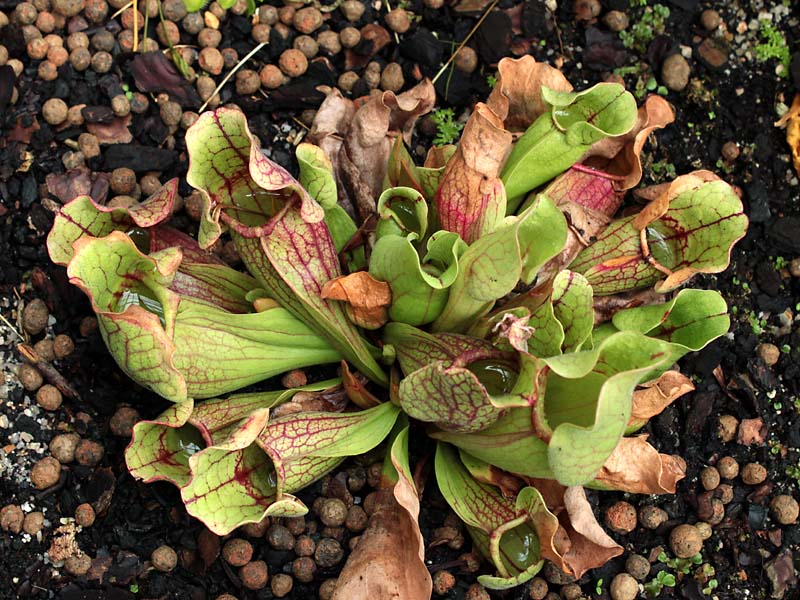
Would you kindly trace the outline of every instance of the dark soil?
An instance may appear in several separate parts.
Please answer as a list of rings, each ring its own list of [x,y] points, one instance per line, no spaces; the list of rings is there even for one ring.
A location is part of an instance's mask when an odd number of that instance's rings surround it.
[[[660,64],[681,46],[693,51],[691,81],[685,90],[666,95],[676,110],[676,122],[656,134],[645,150],[645,181],[651,184],[699,168],[711,169],[741,189],[751,224],[747,237],[736,246],[728,272],[695,280],[694,286],[718,289],[727,299],[733,316],[730,334],[680,364],[698,387],[646,426],[652,442],[663,452],[681,454],[689,464],[676,496],[625,498],[636,506],[658,504],[671,519],[654,533],[639,527],[628,536],[615,536],[627,553],[579,581],[585,596],[609,598],[609,585],[631,552],[656,557],[674,524],[698,522],[699,471],[723,456],[733,456],[742,465],[756,461],[768,468],[767,481],[756,487],[733,480],[734,497],[703,549],[703,561],[714,567],[717,598],[800,598],[792,580],[792,561],[799,565],[800,527],[777,525],[769,516],[768,501],[779,492],[799,497],[800,457],[800,278],[789,275],[788,262],[800,257],[800,188],[783,131],[773,127],[779,104],[790,105],[800,80],[775,75],[776,61],[759,62],[752,49],[761,40],[755,31],[736,33],[739,23],[749,24],[780,2],[665,0],[671,11],[665,31],[638,51],[627,50],[602,24],[577,21],[568,0],[561,1],[555,19],[548,19],[542,2],[529,0],[520,8],[520,34],[513,34],[507,13],[494,12],[472,41],[482,63],[471,76],[451,70],[436,83],[440,98],[459,112],[487,94],[491,65],[527,40],[537,61],[559,61],[569,80],[581,90],[621,67],[630,90],[646,85],[652,74],[660,86]],[[205,527],[185,514],[178,492],[168,484],[140,484],[127,475],[122,454],[128,440],[112,435],[107,421],[121,403],[135,406],[145,419],[156,416],[166,403],[134,385],[115,365],[96,330],[84,336],[79,327],[92,310],[81,292],[68,284],[64,269],[50,264],[44,242],[58,204],[47,191],[46,175],[63,172],[64,140],[76,138],[81,129],[53,128],[40,119],[41,105],[50,96],[98,107],[109,106],[108,86],[132,84],[129,63],[118,57],[120,69],[104,76],[63,67],[54,82],[37,80],[37,62],[28,58],[19,29],[12,25],[0,29],[0,43],[26,66],[16,83],[19,100],[0,108],[0,304],[5,319],[0,340],[6,383],[0,390],[4,420],[0,434],[0,507],[11,503],[45,512],[47,523],[40,538],[0,532],[0,598],[62,598],[66,600],[149,598],[212,599],[227,591],[239,598],[273,598],[268,587],[258,593],[243,590],[236,570],[220,560],[203,561],[209,542],[200,535]],[[12,330],[19,301],[43,298],[55,319],[46,334],[66,333],[76,342],[75,352],[55,365],[80,398],[67,398],[56,413],[44,413],[12,377],[19,359]],[[417,62],[425,75],[434,75],[453,47],[432,39],[461,41],[477,20],[448,8],[433,11],[415,0],[408,7],[423,19],[381,51],[376,60],[401,62],[407,74]],[[315,107],[323,97],[312,89],[316,82],[334,83],[344,66],[333,59],[334,73],[315,73],[264,102],[261,96],[235,98],[231,85],[222,92],[222,102],[238,101],[275,161],[291,166],[291,145],[284,139],[294,114],[285,109]],[[97,172],[130,165],[140,174],[157,168],[162,180],[185,174],[186,163],[180,131],[171,139],[152,107],[148,113],[134,116],[131,129],[138,147],[109,146],[87,165]],[[47,454],[46,444],[60,430],[72,430],[105,446],[105,457],[96,469],[71,465],[63,470],[58,485],[39,493],[27,479],[31,464]],[[50,565],[46,555],[55,529],[84,501],[100,509],[96,523],[76,536],[81,549],[94,559],[90,574],[76,578]],[[471,547],[468,539],[460,549],[439,545],[427,552],[431,571],[447,568],[458,581],[447,598],[463,598],[476,577],[459,557]],[[699,23],[702,9],[718,9],[729,33],[727,62],[716,69],[699,56],[698,48],[710,35]],[[751,444],[722,443],[716,434],[720,415],[763,420],[762,439]],[[703,577],[679,573],[654,559],[649,581],[662,569],[677,574],[677,586],[663,589],[660,597],[705,599]],[[430,477],[423,501],[422,526],[428,542],[450,513]],[[223,29],[223,46],[238,47],[240,57],[254,47],[245,17],[234,17]],[[256,557],[266,561],[271,573],[290,572],[295,553],[274,550],[261,538],[253,541]],[[179,567],[169,574],[148,569],[151,551],[166,543],[179,553]],[[296,583],[288,598],[315,598],[321,582],[336,575],[341,566],[318,572],[312,584]],[[794,6],[776,25],[793,49],[800,36],[799,13]],[[606,0],[602,9],[627,11],[634,25],[643,18],[644,8],[630,8],[627,0]],[[768,367],[755,351],[764,342],[780,348],[778,363]],[[622,495],[590,494],[600,514]],[[735,161],[724,161],[721,146],[736,141],[742,153]],[[529,598],[527,586],[490,596],[510,600]],[[300,496],[310,507],[323,490],[320,483]],[[277,61],[278,49],[266,47],[256,59]],[[0,9],[10,15],[18,1],[0,0]],[[196,225],[182,214],[177,223],[191,232]],[[514,8],[517,0],[501,0],[498,9]],[[361,24],[377,18],[369,7]],[[423,457],[429,449],[419,445],[413,453]],[[369,460],[345,464],[367,467]],[[191,191],[183,180],[181,194]]]

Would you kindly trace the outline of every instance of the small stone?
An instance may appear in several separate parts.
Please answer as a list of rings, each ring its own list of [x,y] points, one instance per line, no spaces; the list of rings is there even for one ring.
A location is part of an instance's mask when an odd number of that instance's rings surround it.
[[[279,59],[279,66],[282,72],[286,74],[289,77],[298,77],[304,74],[308,67],[308,61],[305,55],[300,51],[296,49],[286,49],[281,55]]]
[[[319,33],[317,37],[318,46],[325,52],[331,55],[335,55],[341,52],[342,46],[340,42],[339,36],[335,31],[327,30]]]
[[[270,36],[272,28],[270,25],[264,24],[258,24],[252,27],[251,36],[255,42],[260,43],[268,43]]]
[[[81,152],[67,151],[62,157],[62,162],[67,170],[70,170],[78,168],[85,162],[85,158]]]
[[[296,30],[304,34],[308,34],[320,28],[323,22],[323,17],[321,12],[315,7],[306,7],[296,11],[293,17],[293,23]]]
[[[353,48],[361,42],[361,34],[359,30],[354,27],[345,27],[339,34],[341,45],[346,48]]]
[[[29,302],[25,307],[23,311],[23,327],[30,335],[37,335],[43,331],[47,325],[49,317],[49,311],[43,300],[36,298]],[[61,123],[66,119],[67,109],[66,105],[62,100],[56,99],[50,99],[44,105],[56,106],[53,104],[48,104],[55,100],[60,103],[59,110],[63,107],[63,118],[55,124]]]
[[[481,584],[475,583],[468,588],[464,597],[464,600],[490,600],[490,596],[486,590]]]
[[[203,28],[198,35],[198,43],[201,48],[218,48],[222,40],[222,33],[216,29],[208,28]]]
[[[259,75],[262,85],[268,89],[275,89],[281,86],[285,81],[285,77],[281,70],[276,66],[272,64],[268,64],[263,67],[260,72]]]
[[[138,92],[134,92],[131,101],[131,111],[135,114],[143,114],[148,110],[149,106],[149,100],[147,96],[143,94]]]
[[[720,482],[720,474],[716,468],[712,467],[706,467],[700,471],[700,482],[704,489],[709,491],[716,489]]]
[[[17,377],[24,389],[30,392],[36,391],[43,383],[43,378],[40,372],[30,364],[24,363],[18,367],[17,373]]]
[[[48,362],[55,360],[55,355],[53,345],[53,340],[46,338],[41,340],[34,345],[34,350],[39,358]]]
[[[770,503],[770,511],[774,519],[782,525],[791,525],[796,522],[800,513],[800,506],[792,496],[783,494],[774,497]]]
[[[354,505],[348,509],[345,523],[345,527],[350,531],[356,533],[362,532],[368,524],[369,518],[364,509],[360,506]]]
[[[734,440],[736,437],[739,422],[737,418],[728,414],[719,416],[718,436],[723,443],[728,443]]]
[[[77,524],[82,527],[89,527],[94,524],[96,517],[95,511],[91,504],[87,503],[83,503],[76,507],[74,516]]]
[[[243,525],[240,529],[243,533],[249,537],[256,538],[260,538],[264,537],[270,525],[270,521],[269,517],[265,517],[262,521],[255,523],[250,523]]]
[[[318,600],[331,600],[332,597],[338,582],[338,579],[328,579],[321,584],[318,593]]]
[[[277,8],[273,6],[269,5],[263,5],[258,8],[257,15],[258,19],[258,23],[262,24],[273,25],[278,22],[279,18]]]
[[[65,464],[71,463],[74,459],[75,455],[75,450],[80,440],[80,436],[75,433],[63,433],[55,436],[49,443],[49,450],[52,456],[57,459],[60,463]]]
[[[67,558],[64,563],[64,567],[67,572],[68,573],[76,577],[84,576],[89,570],[92,564],[92,560],[86,553],[81,552],[78,554],[72,555]]]
[[[697,528],[692,525],[686,524],[676,526],[671,532],[669,539],[670,547],[674,555],[679,558],[690,558],[702,551],[703,541]]]
[[[0,511],[0,527],[3,531],[7,531],[16,534],[21,533],[24,522],[24,514],[20,507],[16,505],[11,504],[3,507]]]
[[[439,570],[432,576],[433,589],[433,593],[437,595],[446,595],[454,586],[456,580],[452,573],[446,570]]]
[[[548,584],[546,580],[540,577],[536,577],[531,580],[529,588],[529,596],[531,600],[543,600],[546,596],[549,590]]]
[[[50,411],[56,411],[62,405],[62,394],[54,385],[46,384],[38,389],[36,396],[37,404],[45,410]]]
[[[45,457],[34,464],[30,473],[30,480],[36,489],[43,490],[51,487],[59,481],[61,466],[60,462],[56,459],[52,457]]]
[[[661,73],[662,81],[667,88],[674,91],[682,91],[688,85],[691,69],[687,61],[679,52],[668,57],[663,63]]]
[[[128,194],[134,190],[136,185],[136,175],[134,171],[129,168],[123,167],[112,170],[110,181],[110,188],[117,194]]]
[[[312,59],[319,53],[319,46],[316,40],[314,40],[310,35],[301,35],[296,37],[293,43],[293,48],[301,51],[308,60]]]
[[[613,578],[610,587],[610,593],[612,600],[634,600],[638,595],[639,591],[639,587],[635,578],[626,573],[620,573]]]
[[[53,11],[65,17],[72,17],[78,15],[85,7],[85,0],[51,0],[51,6]]]
[[[222,552],[223,559],[232,566],[237,567],[241,567],[249,563],[253,555],[253,546],[247,541],[240,538],[234,538],[227,541],[223,547]]]
[[[796,278],[800,278],[800,258],[795,258],[790,261],[789,266],[789,271],[791,276]]]
[[[98,51],[110,52],[114,48],[116,41],[113,34],[109,31],[103,28],[102,28],[91,37],[91,47]]]
[[[292,562],[292,573],[297,580],[302,583],[309,583],[313,581],[316,570],[316,565],[313,559],[309,557],[299,557]]]
[[[629,533],[635,529],[637,522],[636,510],[631,504],[623,501],[619,501],[608,508],[605,513],[605,521],[607,526],[616,533],[624,535]]]
[[[187,16],[187,9],[183,1],[184,0],[163,0],[162,5],[163,12],[166,19],[175,23],[176,23]]]
[[[140,185],[142,193],[145,197],[149,197],[160,189],[162,185],[157,174],[145,174],[140,181]]]
[[[626,572],[632,576],[635,579],[639,581],[644,581],[649,575],[651,567],[649,561],[644,556],[637,554],[632,554],[627,559],[625,565]]]
[[[159,108],[162,121],[169,126],[176,126],[180,123],[183,113],[181,106],[176,102],[172,101],[162,102]]]
[[[205,26],[202,16],[199,12],[194,13],[189,13],[182,19],[181,24],[184,30],[191,35],[197,35]]]
[[[650,505],[647,505],[639,509],[639,521],[644,528],[651,530],[655,530],[669,519],[668,514],[662,508]]]
[[[74,351],[75,347],[73,340],[67,334],[59,334],[54,338],[53,345],[53,349],[56,359],[60,360],[67,357]]]
[[[79,328],[79,332],[82,337],[87,337],[97,330],[98,324],[96,317],[92,316],[82,318]]]
[[[550,584],[559,585],[564,585],[569,583],[573,583],[576,579],[573,575],[566,573],[553,563],[549,561],[546,561],[542,570],[542,575]]]
[[[275,597],[282,598],[288,595],[292,591],[293,585],[293,580],[291,576],[283,573],[280,573],[273,576],[270,584],[272,593]]]
[[[200,68],[213,75],[218,75],[221,73],[224,66],[224,60],[219,50],[211,47],[206,47],[201,50],[199,54],[198,61]]]
[[[700,45],[697,52],[699,56],[709,67],[717,69],[725,65],[728,59],[728,51],[723,42],[713,37],[707,37]]]
[[[602,11],[602,6],[599,0],[573,0],[572,7],[572,11],[578,21],[592,21],[597,18]]]
[[[281,379],[281,384],[284,388],[289,389],[305,386],[308,382],[307,377],[304,371],[300,369],[295,369],[285,373]]]
[[[16,5],[14,13],[16,22],[20,25],[30,25],[36,22],[38,14],[36,7],[31,2],[22,2]]]
[[[582,595],[582,591],[580,586],[576,583],[570,583],[562,587],[560,594],[563,600],[579,600]]]
[[[120,406],[112,416],[109,422],[109,426],[112,433],[117,436],[126,438],[131,437],[134,425],[140,420],[140,415],[136,409],[126,406]]]
[[[722,22],[722,19],[720,15],[716,10],[710,9],[706,9],[701,13],[700,20],[702,27],[708,31],[714,31],[719,28]]]
[[[767,475],[767,471],[765,467],[758,463],[748,463],[742,468],[741,475],[743,482],[748,485],[757,485],[763,483],[766,479]]]
[[[723,504],[727,504],[731,502],[734,497],[734,493],[733,486],[729,484],[720,484],[715,490],[715,494],[720,500]]]
[[[35,537],[44,527],[44,514],[38,510],[27,514],[24,518],[22,528],[25,533]]]
[[[457,69],[465,73],[471,73],[475,71],[478,65],[478,56],[474,49],[468,46],[463,46],[456,54],[454,60],[454,64]]]
[[[48,43],[42,38],[34,38],[28,42],[26,48],[28,57],[34,60],[43,60],[46,56],[49,49]],[[50,122],[45,115],[45,117],[45,118],[49,124]],[[60,123],[50,123],[56,125]],[[45,101],[45,106],[48,104]]]
[[[107,202],[106,206],[110,208],[129,208],[133,206],[137,203],[136,199],[131,196],[127,195],[119,195],[114,197]]]
[[[100,443],[90,440],[82,439],[78,444],[75,450],[75,461],[82,466],[93,467],[100,463],[104,455],[104,447]]]
[[[235,80],[235,85],[236,93],[242,95],[247,95],[256,93],[261,85],[259,74],[252,70],[248,69],[242,69],[236,73]]]
[[[180,32],[176,24],[170,21],[163,21],[158,24],[156,28],[157,36],[162,45],[166,46],[178,44],[180,40]]]
[[[771,367],[777,364],[780,357],[780,351],[778,347],[770,343],[761,343],[756,348],[757,355],[767,366]]]
[[[84,125],[85,120],[83,116],[82,111],[85,106],[84,104],[80,104],[69,107],[67,118],[67,123],[71,126],[80,126]]]
[[[358,0],[345,0],[340,7],[340,9],[347,20],[351,22],[357,22],[363,15],[366,9],[363,3]]]
[[[346,71],[340,75],[338,80],[337,85],[343,92],[347,93],[351,91],[359,80],[359,76],[355,72],[351,71]]]
[[[730,141],[723,144],[721,151],[723,157],[725,161],[729,162],[733,162],[739,157],[740,153],[739,145],[736,142]]]
[[[604,15],[603,22],[612,32],[619,32],[625,30],[629,24],[629,18],[627,14],[618,10],[611,10]]]
[[[384,18],[389,29],[399,34],[404,34],[410,29],[411,23],[411,19],[407,11],[402,8],[395,8],[388,12]]]
[[[701,521],[697,523],[696,522],[695,526],[699,533],[702,540],[704,541],[710,538],[712,534],[712,528],[710,524],[706,522]]]
[[[162,545],[154,550],[151,555],[151,560],[153,567],[162,572],[171,572],[177,566],[178,558],[174,549],[167,545]]]
[[[329,498],[324,501],[321,507],[319,516],[323,524],[332,527],[339,527],[343,525],[347,517],[348,509],[344,502],[336,498]]]
[[[84,14],[90,23],[98,24],[103,22],[108,13],[108,3],[104,0],[86,0],[85,5]]]
[[[283,24],[288,26],[293,24],[294,15],[297,10],[294,6],[286,5],[278,9],[279,20]]]
[[[326,568],[330,568],[338,564],[344,558],[344,551],[341,545],[337,540],[330,538],[324,538],[319,541],[316,547],[314,554],[314,560],[319,567]]]
[[[104,51],[100,51],[92,56],[91,65],[92,70],[101,74],[108,72],[113,64],[113,58],[110,53]]]
[[[297,556],[313,556],[316,549],[316,542],[309,535],[302,535],[295,540],[294,551]]]
[[[295,542],[295,538],[287,528],[278,524],[272,524],[267,531],[266,538],[268,543],[276,550],[292,550]]]

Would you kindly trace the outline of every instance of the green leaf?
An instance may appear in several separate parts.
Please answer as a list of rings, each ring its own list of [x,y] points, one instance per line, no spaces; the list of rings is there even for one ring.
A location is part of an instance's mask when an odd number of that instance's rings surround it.
[[[306,412],[286,415],[270,422],[258,438],[258,443],[271,458],[276,472],[278,495],[300,489],[323,475],[346,457],[364,453],[381,443],[392,428],[400,410],[391,403],[384,403],[374,408],[354,413],[342,414],[319,412]]]
[[[466,244],[453,232],[437,231],[428,239],[426,256],[421,260],[412,242],[414,236],[404,237],[393,235],[381,237],[376,243],[371,256],[369,272],[375,279],[389,283],[392,294],[392,303],[389,309],[389,317],[393,321],[417,325],[429,324],[441,313],[447,301],[449,288],[455,280],[459,270],[459,259],[467,249]]]
[[[220,221],[229,227],[238,250],[248,269],[271,296],[305,323],[319,331],[351,362],[374,381],[385,385],[388,379],[374,358],[379,352],[367,343],[346,315],[343,303],[325,301],[321,297],[322,285],[342,274],[337,254],[329,231],[324,221],[325,211],[288,172],[268,159],[261,151],[257,139],[249,132],[244,115],[237,110],[220,109],[204,114],[186,133],[187,148],[192,159],[187,177],[188,182],[201,191],[205,205],[199,238],[202,246],[213,244],[221,232]]]
[[[357,227],[345,210],[338,203],[337,188],[332,165],[326,153],[320,147],[306,143],[300,143],[296,149],[296,155],[300,171],[300,182],[312,197],[321,205],[325,212],[325,221],[331,233],[336,251],[339,253],[356,232]]]
[[[673,363],[688,352],[699,351],[713,340],[727,333],[731,324],[726,302],[719,293],[713,290],[684,289],[680,291],[667,303],[626,309],[616,313],[612,319],[612,324],[616,329],[624,331],[635,331],[670,342],[672,351],[670,359]]]
[[[423,196],[417,190],[407,187],[394,187],[385,190],[378,199],[377,208],[379,219],[376,229],[376,238],[380,239],[385,236],[392,235],[407,237],[414,233],[414,239],[420,240],[424,238],[428,227],[428,206]]]
[[[192,13],[200,11],[206,4],[206,0],[183,0],[184,5],[188,12]]]
[[[198,430],[187,423],[194,407],[194,402],[190,399],[171,405],[153,421],[140,421],[134,425],[132,439],[125,451],[125,458],[128,469],[134,477],[148,483],[160,480],[168,481],[179,487],[185,485],[190,479],[189,456],[203,447],[204,443],[202,436]]]
[[[504,225],[473,243],[461,257],[458,276],[450,289],[449,299],[442,313],[433,325],[433,330],[457,332],[465,330],[477,319],[489,312],[495,301],[512,291],[520,279],[530,283],[539,267],[560,251],[566,238],[566,222],[560,210],[548,199],[542,196],[528,209],[517,217],[509,217]]]
[[[430,437],[450,443],[479,459],[508,472],[535,478],[555,478],[547,463],[547,444],[537,436],[533,428],[534,414],[531,408],[518,408],[509,410],[490,426],[478,432],[468,433],[435,430],[429,432]]]
[[[205,302],[181,296],[168,289],[182,255],[175,247],[145,257],[135,246],[132,240],[116,230],[104,238],[83,237],[74,244],[75,253],[68,268],[70,280],[87,294],[98,317],[99,328],[112,355],[123,371],[140,384],[170,400],[180,402],[188,397],[203,398],[231,391],[295,368],[338,361],[342,358],[327,342],[284,309],[277,307],[261,313],[239,314],[230,313]]]
[[[88,196],[79,196],[62,207],[54,220],[53,226],[47,238],[47,247],[51,260],[57,264],[67,266],[73,255],[72,245],[76,241],[85,236],[102,237],[114,231],[128,231],[135,227],[144,228],[152,227],[168,218],[171,213],[178,184],[178,178],[169,181],[145,201],[128,208],[110,208],[96,203]]]
[[[544,402],[537,405],[538,421],[548,442],[548,462],[556,479],[565,486],[582,485],[592,480],[618,444],[630,418],[632,394],[637,384],[657,369],[671,365],[669,344],[630,331],[617,333],[605,339],[592,350],[552,357],[543,360],[551,369],[548,376]]]
[[[494,564],[499,576],[483,576],[480,581],[484,585],[493,589],[505,589],[530,580],[543,566],[536,532],[526,516],[518,517],[514,502],[503,497],[497,488],[475,480],[463,465],[454,450],[448,445],[439,443],[436,450],[435,469],[438,486],[450,506],[467,526],[476,548]]]
[[[501,175],[510,203],[509,211],[513,211],[525,194],[563,172],[579,160],[592,144],[606,137],[622,135],[630,131],[636,122],[637,109],[635,99],[621,85],[612,83],[601,83],[581,92],[559,92],[542,86],[542,97],[551,108],[534,122],[516,143],[504,167]]]
[[[668,292],[685,282],[695,273],[717,273],[727,268],[732,247],[746,232],[748,221],[744,213],[741,201],[730,186],[722,181],[711,181],[678,194],[670,203],[666,214],[646,226],[646,236],[653,259],[674,273],[655,287],[658,292]],[[634,216],[616,220],[598,236],[597,241],[580,252],[569,268],[585,276],[598,296],[635,290],[655,284],[664,278],[664,274],[649,263],[642,252],[639,230],[634,226]]]

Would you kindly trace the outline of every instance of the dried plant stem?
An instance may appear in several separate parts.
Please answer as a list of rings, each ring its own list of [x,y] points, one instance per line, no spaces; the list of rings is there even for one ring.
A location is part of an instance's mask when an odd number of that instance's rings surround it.
[[[494,8],[498,4],[499,0],[495,0],[489,5],[488,5],[483,14],[464,39],[441,68],[432,81],[435,85],[436,82],[447,68],[461,49],[465,46],[481,25],[488,15]]]
[[[267,42],[262,42],[255,47],[255,48],[239,61],[223,79],[210,96],[208,101],[207,99],[200,108],[198,112],[202,113],[205,109],[212,98],[219,93],[219,92],[234,74],[251,58],[267,44]]]

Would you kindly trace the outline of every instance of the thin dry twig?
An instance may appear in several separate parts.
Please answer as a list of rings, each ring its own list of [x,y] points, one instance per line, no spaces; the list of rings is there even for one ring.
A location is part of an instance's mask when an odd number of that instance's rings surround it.
[[[253,56],[265,46],[269,42],[262,42],[255,47],[255,48],[239,61],[223,79],[213,92],[200,108],[198,112],[202,113],[205,109],[212,98],[218,94],[219,92],[235,73]]]
[[[48,382],[56,387],[64,396],[75,399],[80,399],[79,394],[58,371],[55,367],[40,357],[30,345],[22,343],[18,345],[17,348],[24,360],[37,369]]]
[[[490,13],[499,2],[499,0],[495,0],[489,5],[488,5],[484,12],[477,22],[449,58],[432,80],[434,84],[444,72],[453,60],[457,54],[468,42]]]

